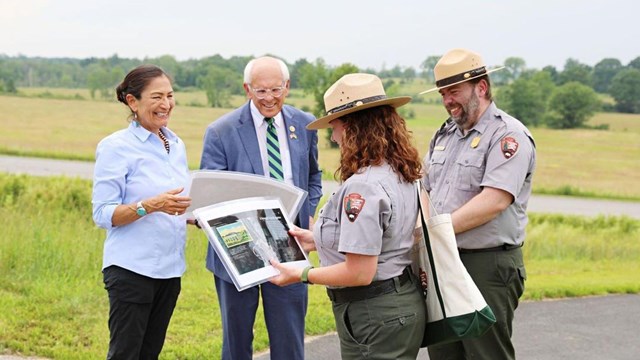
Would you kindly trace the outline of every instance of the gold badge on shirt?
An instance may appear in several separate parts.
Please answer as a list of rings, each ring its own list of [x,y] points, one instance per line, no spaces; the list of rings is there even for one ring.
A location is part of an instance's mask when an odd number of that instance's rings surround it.
[[[478,146],[481,139],[481,137],[479,136],[477,136],[473,138],[471,142],[471,148],[476,148]]]

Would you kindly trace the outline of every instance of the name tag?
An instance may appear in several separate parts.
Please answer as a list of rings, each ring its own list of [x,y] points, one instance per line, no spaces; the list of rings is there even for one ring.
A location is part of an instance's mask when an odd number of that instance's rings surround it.
[[[441,145],[436,146],[434,147],[434,151],[443,151],[445,150],[445,146]]]

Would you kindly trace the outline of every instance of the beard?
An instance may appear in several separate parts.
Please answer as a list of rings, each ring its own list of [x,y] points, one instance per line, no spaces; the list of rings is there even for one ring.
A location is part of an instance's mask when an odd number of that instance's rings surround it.
[[[469,123],[470,116],[476,117],[479,107],[479,99],[475,92],[472,92],[466,104],[459,104],[462,109],[461,115],[457,116],[451,115],[451,110],[447,109],[451,118],[459,127],[464,128],[465,124]]]

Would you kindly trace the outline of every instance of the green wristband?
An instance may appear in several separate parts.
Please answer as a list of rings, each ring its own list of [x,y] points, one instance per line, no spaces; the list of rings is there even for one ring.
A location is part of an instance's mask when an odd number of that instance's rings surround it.
[[[313,266],[309,266],[305,268],[304,268],[301,275],[301,279],[302,283],[309,284],[313,284],[313,283],[309,281],[308,276],[309,271],[313,268]]]

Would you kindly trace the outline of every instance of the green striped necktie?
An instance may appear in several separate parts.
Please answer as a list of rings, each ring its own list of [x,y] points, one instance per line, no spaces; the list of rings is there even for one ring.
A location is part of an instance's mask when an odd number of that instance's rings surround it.
[[[269,167],[269,173],[271,178],[282,181],[284,180],[282,162],[280,153],[278,137],[273,118],[265,118],[268,124],[267,130],[267,134],[266,139]]]

